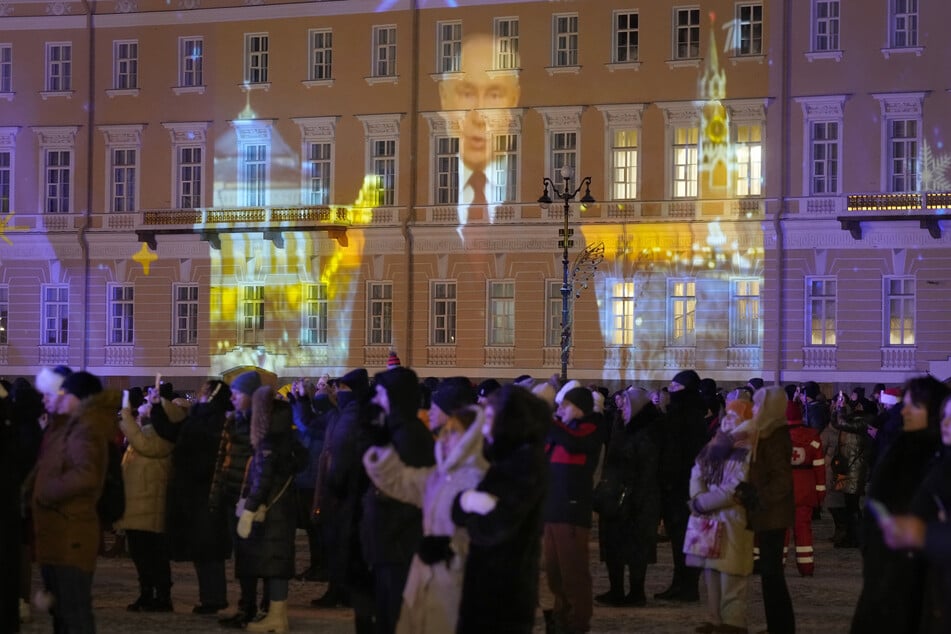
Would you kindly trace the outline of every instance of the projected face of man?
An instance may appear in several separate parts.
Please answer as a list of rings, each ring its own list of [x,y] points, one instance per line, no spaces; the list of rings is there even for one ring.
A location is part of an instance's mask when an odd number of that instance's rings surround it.
[[[461,77],[444,81],[440,84],[441,109],[448,111],[465,111],[462,127],[461,158],[466,167],[474,171],[484,171],[488,164],[492,149],[485,119],[480,109],[510,108],[517,106],[520,93],[517,78],[512,76],[490,77],[486,70],[493,67],[493,48],[492,37],[485,35],[476,35],[469,38],[463,43]]]

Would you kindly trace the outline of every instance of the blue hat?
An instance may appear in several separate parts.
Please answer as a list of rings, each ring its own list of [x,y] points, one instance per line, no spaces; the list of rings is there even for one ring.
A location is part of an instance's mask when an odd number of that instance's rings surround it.
[[[248,371],[239,375],[233,379],[230,388],[233,391],[238,391],[248,396],[252,396],[254,393],[262,384],[260,376],[256,371]]]

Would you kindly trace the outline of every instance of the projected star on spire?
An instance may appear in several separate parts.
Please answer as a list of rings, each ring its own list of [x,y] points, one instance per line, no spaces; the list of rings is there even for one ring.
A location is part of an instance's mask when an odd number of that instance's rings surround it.
[[[141,249],[136,254],[132,256],[132,259],[141,265],[146,276],[150,275],[150,267],[151,263],[157,260],[158,256],[150,250],[147,244],[144,241],[141,245]]]

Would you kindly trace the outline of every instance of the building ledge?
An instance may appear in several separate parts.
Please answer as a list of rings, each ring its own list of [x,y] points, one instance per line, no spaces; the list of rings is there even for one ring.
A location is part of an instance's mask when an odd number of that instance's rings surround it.
[[[175,95],[190,94],[204,94],[206,86],[202,85],[200,86],[178,86],[172,87],[172,90]]]
[[[605,64],[605,67],[611,72],[628,70],[635,71],[639,71],[641,64],[638,60],[633,62],[617,62]]]
[[[893,55],[913,54],[917,57],[921,56],[924,50],[924,47],[919,46],[915,47],[894,47],[882,48],[881,51],[885,59],[889,59]]]
[[[836,62],[841,61],[843,54],[843,50],[830,50],[828,51],[811,51],[804,54],[807,60],[811,62],[822,60],[832,60]]]
[[[921,229],[926,229],[931,237],[935,239],[941,239],[942,231],[940,226],[941,216],[920,214],[907,214],[893,215],[870,215],[838,216],[837,219],[840,223],[842,230],[848,230],[853,239],[859,240],[863,238],[862,222],[880,222],[917,221]]]
[[[40,96],[44,101],[51,98],[62,98],[71,99],[75,91],[69,90],[67,91],[44,91],[40,92]]]
[[[696,58],[674,59],[665,61],[670,69],[681,68],[699,68],[702,62],[702,58]]]
[[[306,80],[301,82],[306,88],[321,87],[328,87],[333,86],[335,80],[331,79],[322,79],[320,80]]]
[[[266,92],[270,90],[271,86],[271,82],[255,82],[257,83],[245,82],[238,85],[244,92],[248,92],[262,90]]]
[[[131,96],[138,97],[140,92],[138,88],[134,88],[130,89],[108,89],[105,91],[108,97],[113,98],[119,96]]]
[[[373,76],[365,77],[365,80],[368,85],[387,84],[398,84],[399,75],[390,75],[388,76]]]
[[[549,66],[545,68],[546,72],[551,76],[562,74],[570,74],[575,75],[580,74],[582,67],[579,65],[565,65],[563,66]]]
[[[749,63],[754,62],[758,64],[762,64],[766,60],[766,56],[762,54],[755,55],[749,54],[751,55],[737,55],[729,57],[731,64],[735,66],[739,63]]]
[[[8,101],[12,101],[16,93],[12,92],[0,92],[0,99]]]

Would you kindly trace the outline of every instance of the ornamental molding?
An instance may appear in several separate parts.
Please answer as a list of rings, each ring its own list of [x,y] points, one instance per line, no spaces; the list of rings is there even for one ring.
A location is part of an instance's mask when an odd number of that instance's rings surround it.
[[[584,106],[564,106],[560,107],[540,107],[532,108],[542,116],[546,131],[576,131],[580,130],[581,124],[581,116],[584,110]]]
[[[138,11],[138,8],[136,0],[116,0],[115,7],[116,13],[133,13]]]
[[[80,126],[56,126],[54,127],[36,127],[32,128],[38,140],[40,146],[47,148],[73,148],[75,144],[75,137]]]
[[[669,126],[678,124],[685,125],[698,125],[700,118],[700,108],[698,102],[688,101],[678,101],[676,102],[656,102],[655,105],[663,111],[665,125]]]
[[[623,104],[619,105],[599,105],[595,106],[603,115],[607,127],[632,127],[639,128],[642,124],[642,114],[646,104]]]
[[[908,93],[873,93],[871,96],[879,101],[883,117],[909,116],[921,117],[922,113],[923,99],[929,93],[925,92],[912,92]]]
[[[141,146],[141,134],[145,124],[135,124],[133,125],[120,125],[98,126],[99,130],[104,134],[106,146],[128,145]]]
[[[173,144],[205,143],[207,139],[207,132],[210,122],[168,122],[162,124],[169,132]]]
[[[399,124],[404,115],[399,112],[394,114],[360,115],[356,115],[356,118],[362,122],[367,137],[376,137],[399,136]]]
[[[431,135],[442,135],[460,134],[462,127],[463,113],[455,111],[449,112],[444,111],[442,112],[428,112],[422,113],[423,118],[428,122]]]
[[[823,96],[799,97],[793,98],[799,103],[803,110],[804,117],[808,120],[819,119],[841,119],[843,116],[843,105],[850,95],[827,95]]]
[[[729,113],[731,120],[735,122],[760,122],[765,121],[766,115],[766,109],[770,103],[768,99],[733,99],[722,101]]]
[[[57,0],[46,4],[45,10],[46,14],[50,15],[59,16],[67,15],[72,13],[72,7],[70,2]]]
[[[14,9],[11,3],[5,2],[0,2],[0,17],[4,17],[8,16],[13,15]]]
[[[11,126],[7,127],[0,127],[0,147],[5,147],[12,148],[15,144],[15,138],[18,133],[20,128],[16,126]]]
[[[318,117],[296,118],[291,119],[300,127],[302,137],[304,140],[329,139],[335,137],[335,129],[339,117],[335,116],[330,116],[326,117]]]
[[[254,120],[233,120],[230,122],[236,133],[238,143],[253,142],[270,141],[274,121],[270,119]]]

